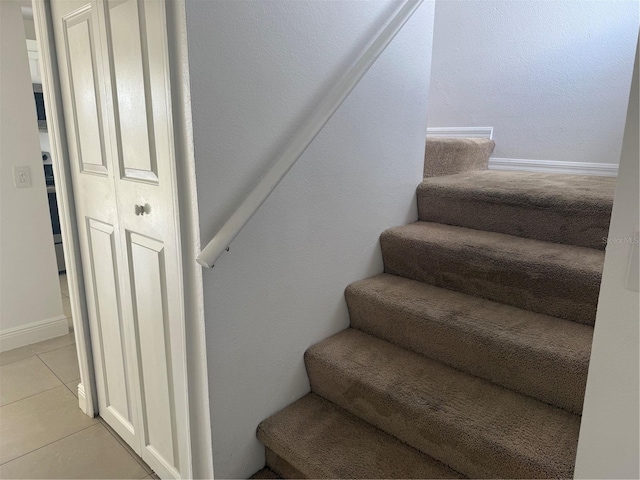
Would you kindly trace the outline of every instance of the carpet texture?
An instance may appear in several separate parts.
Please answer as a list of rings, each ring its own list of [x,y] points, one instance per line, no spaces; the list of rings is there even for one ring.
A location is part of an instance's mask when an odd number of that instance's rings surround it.
[[[256,435],[275,456],[280,457],[275,463],[282,462],[281,458],[286,458],[286,471],[295,478],[461,478],[460,474],[399,441],[315,394],[310,394],[261,423]],[[271,467],[277,469],[277,465],[270,463]]]
[[[312,392],[261,423],[256,434],[266,447],[267,473],[289,478],[572,478],[604,255],[602,238],[607,236],[615,181],[592,177],[486,171],[493,141],[473,139],[428,139],[425,158],[425,179],[418,189],[419,222],[383,231],[380,240],[385,273],[353,283],[344,291],[352,326],[308,349],[304,356]]]
[[[519,309],[502,304],[444,289],[392,275],[383,274],[351,284],[345,291],[352,327],[495,383],[576,413],[581,414],[592,340],[593,328],[573,322]]]
[[[283,478],[269,468],[265,467],[250,477],[250,479],[280,479]],[[269,456],[271,452],[267,449],[267,456]],[[272,463],[278,460],[270,459]]]
[[[312,391],[421,451],[426,453],[472,478],[567,478],[572,476],[580,421],[580,417],[451,368],[437,362],[353,329],[348,329],[307,350],[305,360],[311,384]]]
[[[603,251],[581,247],[545,242],[492,232],[488,232],[434,223],[418,222],[412,224],[387,230],[380,236],[385,272],[533,311],[592,325],[594,323],[604,256]]]
[[[615,186],[615,178],[607,177],[562,175],[553,174],[486,170],[426,179],[417,189],[419,220],[503,233],[552,242],[556,242],[600,249],[604,249],[608,230]]]
[[[490,155],[494,151],[495,141],[484,138],[463,138],[429,137],[426,142],[424,168],[424,177],[436,177],[444,175],[450,175],[470,171],[487,169]]]

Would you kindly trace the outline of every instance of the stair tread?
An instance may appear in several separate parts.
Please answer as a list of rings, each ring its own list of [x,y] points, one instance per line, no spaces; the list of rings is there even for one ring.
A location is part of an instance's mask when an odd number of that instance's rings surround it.
[[[606,177],[583,175],[571,175],[529,172],[521,172],[490,170],[468,172],[446,176],[426,178],[418,187],[419,191],[426,189],[446,191],[450,196],[463,195],[490,201],[520,205],[534,205],[547,208],[560,208],[583,212],[599,211],[610,212],[613,202],[616,181],[615,177]]]
[[[381,243],[386,272],[523,308],[584,323],[593,323],[604,258],[604,251],[585,247],[548,242],[499,233],[429,222],[418,221],[412,224],[390,228],[381,234]]]
[[[258,428],[258,438],[271,450],[309,478],[463,478],[458,473],[426,455],[404,444],[395,438],[370,425],[339,407],[315,394],[311,393],[262,422]]]
[[[594,276],[600,276],[604,258],[604,253],[598,250],[585,247],[548,242],[499,233],[429,222],[418,221],[411,224],[389,228],[382,235],[392,234],[404,238],[413,239],[427,243],[442,243],[453,249],[469,248],[477,250],[494,257],[503,257],[508,256],[517,262],[543,264],[581,271]]]
[[[593,334],[593,327],[521,309],[389,274],[383,274],[351,284],[345,291],[353,327],[504,386],[578,413],[581,412]]]
[[[559,478],[572,476],[580,422],[579,416],[493,384],[354,329],[348,329],[310,348],[305,354],[312,390],[370,423],[472,478]]]
[[[553,242],[583,246],[603,250],[606,244],[615,188],[615,178],[593,176],[485,170],[425,179],[417,189],[419,220],[435,222],[503,233]]]

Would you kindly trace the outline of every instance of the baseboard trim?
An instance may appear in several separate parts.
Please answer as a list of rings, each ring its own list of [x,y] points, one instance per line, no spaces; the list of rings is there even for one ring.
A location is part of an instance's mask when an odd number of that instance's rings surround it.
[[[532,172],[587,175],[616,177],[618,173],[618,164],[598,163],[576,162],[549,160],[523,159],[501,158],[490,158],[488,169],[493,170],[526,171]]]
[[[85,392],[85,388],[83,383],[79,383],[77,387],[77,392],[79,404],[80,409],[87,415],[93,417],[93,409],[91,409],[91,414],[89,411]]]
[[[0,331],[0,352],[6,351],[64,335],[69,333],[68,321],[66,315],[62,315],[48,319],[7,329]]]
[[[474,138],[485,138],[492,139],[493,133],[493,127],[436,127],[432,128],[427,128],[427,137],[454,137],[461,138],[459,137]]]

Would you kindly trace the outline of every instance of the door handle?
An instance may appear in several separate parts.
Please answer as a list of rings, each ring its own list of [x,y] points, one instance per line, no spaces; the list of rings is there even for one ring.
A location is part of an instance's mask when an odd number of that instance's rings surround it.
[[[135,214],[139,216],[140,215],[149,214],[150,212],[150,207],[149,203],[144,205],[135,205]]]

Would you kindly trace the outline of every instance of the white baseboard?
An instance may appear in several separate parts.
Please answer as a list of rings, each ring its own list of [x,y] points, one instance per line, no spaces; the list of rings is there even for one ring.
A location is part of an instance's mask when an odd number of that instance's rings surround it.
[[[87,398],[85,392],[85,388],[83,383],[79,383],[77,387],[77,391],[79,404],[80,409],[88,416],[93,417],[93,408],[88,408]]]
[[[6,351],[64,335],[69,333],[68,321],[66,316],[62,315],[53,318],[7,329],[0,331],[0,352]]]
[[[493,133],[493,127],[436,127],[432,128],[427,128],[427,137],[452,137],[481,138],[485,138],[492,139]]]
[[[490,158],[489,163],[489,170],[525,171],[534,172],[584,175],[592,175],[599,176],[616,177],[618,172],[618,164],[578,162],[548,160],[524,159],[498,158]]]

